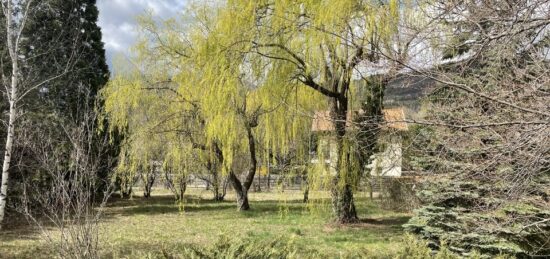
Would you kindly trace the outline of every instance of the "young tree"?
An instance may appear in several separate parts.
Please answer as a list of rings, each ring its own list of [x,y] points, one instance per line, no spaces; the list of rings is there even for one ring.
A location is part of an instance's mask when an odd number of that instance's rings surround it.
[[[87,112],[82,115],[84,120],[76,122],[66,118],[55,118],[62,121],[56,123],[48,122],[41,124],[27,120],[23,122],[29,122],[34,127],[22,130],[19,139],[29,139],[27,147],[34,160],[33,170],[37,170],[43,180],[32,180],[19,183],[22,187],[21,197],[22,201],[22,212],[41,232],[46,242],[53,247],[61,258],[100,258],[100,251],[99,224],[108,200],[112,192],[112,184],[108,183],[108,187],[98,184],[102,176],[99,172],[105,163],[103,153],[111,148],[107,134],[98,139],[98,113],[94,106],[83,107]],[[52,124],[61,126],[51,128]],[[51,225],[57,227],[52,230]]]
[[[5,43],[9,57],[9,69],[10,71],[8,75],[4,74],[6,68],[2,67],[2,80],[5,87],[9,105],[8,111],[7,134],[5,141],[5,149],[2,170],[0,193],[0,225],[5,217],[5,211],[8,192],[9,172],[12,156],[16,118],[18,114],[17,103],[25,94],[23,86],[25,87],[20,66],[23,59],[21,52],[22,33],[33,11],[31,8],[32,1],[16,1],[8,0],[1,2],[2,6],[3,22],[4,22],[3,31]],[[36,88],[43,84],[43,82],[31,86],[31,89]]]

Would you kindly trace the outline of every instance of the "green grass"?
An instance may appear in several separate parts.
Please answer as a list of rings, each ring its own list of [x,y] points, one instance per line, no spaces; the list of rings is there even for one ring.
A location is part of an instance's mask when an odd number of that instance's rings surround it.
[[[394,254],[402,245],[403,233],[401,226],[410,218],[408,214],[391,212],[383,210],[363,194],[358,194],[356,198],[358,213],[362,219],[361,223],[345,226],[341,226],[330,223],[330,213],[329,200],[326,194],[312,195],[313,201],[307,206],[301,202],[300,192],[270,193],[250,193],[252,211],[242,212],[236,211],[236,206],[229,194],[226,202],[216,202],[209,200],[210,192],[191,190],[183,206],[176,204],[172,196],[164,190],[157,190],[155,195],[149,199],[138,197],[129,200],[113,199],[106,209],[101,226],[102,253],[108,258],[159,257],[165,252],[175,255],[189,244],[204,246],[211,245],[224,236],[232,240],[267,240],[288,239],[304,251],[303,257],[307,257],[307,251],[315,251],[329,258],[337,258],[344,254],[356,251],[376,257]],[[0,258],[49,258],[51,252],[40,238],[40,233],[26,228],[15,228],[0,235]]]

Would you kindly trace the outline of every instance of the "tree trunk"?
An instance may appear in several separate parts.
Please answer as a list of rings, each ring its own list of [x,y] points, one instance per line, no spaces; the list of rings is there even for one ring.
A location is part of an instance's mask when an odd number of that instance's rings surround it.
[[[238,210],[241,211],[245,211],[250,209],[249,203],[248,201],[248,197],[247,193],[243,191],[244,192],[237,192],[237,198]]]
[[[214,201],[218,201],[220,193],[219,192],[219,186],[215,183],[213,183],[212,186],[213,197]]]
[[[374,189],[372,188],[374,188],[372,177],[374,176],[370,176],[369,179],[369,196],[372,201],[373,199],[373,195]]]
[[[258,174],[258,185],[257,192],[261,192],[261,174]]]
[[[229,182],[227,178],[224,178],[222,182],[222,191],[219,197],[219,201],[223,201],[226,194],[227,193],[227,189]]]
[[[180,185],[180,195],[179,200],[182,201],[183,201],[185,192],[186,190],[186,184],[185,181],[182,185],[181,187]]]
[[[13,22],[12,18],[13,8],[11,1],[7,1],[7,10],[3,10],[5,14],[6,24],[7,43],[12,65],[12,69],[10,91],[8,95],[9,103],[9,115],[6,141],[2,172],[0,192],[0,229],[4,219],[8,192],[9,174],[12,152],[15,124],[17,109],[16,104],[18,97],[17,93],[18,85],[18,76],[19,72],[18,67],[18,38],[14,38],[13,27]]]
[[[12,87],[10,104],[10,108],[8,126],[8,132],[6,140],[4,159],[2,171],[2,175],[0,193],[0,228],[5,216],[5,211],[7,200],[9,177],[9,172],[11,160],[14,134],[14,126],[16,113],[16,109],[15,102],[13,99],[16,93],[16,81],[15,76],[12,76]]]
[[[242,185],[240,181],[237,177],[233,172],[229,172],[229,179],[232,184],[234,190],[236,194],[238,209],[239,211],[243,211],[251,209],[250,208],[248,200],[248,190]]]
[[[229,171],[229,179],[237,196],[237,200],[238,210],[241,211],[249,210],[250,208],[248,197],[248,193],[251,186],[253,182],[257,167],[256,149],[255,140],[253,133],[253,128],[258,126],[257,117],[253,117],[255,118],[250,119],[248,123],[246,128],[248,140],[248,144],[250,160],[250,166],[243,183],[240,181],[233,171]],[[218,145],[214,145],[215,151],[218,157],[218,159],[223,165],[223,154],[221,150]]]
[[[128,187],[130,188],[121,189],[121,197],[125,199],[129,199],[131,197],[132,193],[132,187]]]
[[[249,146],[250,164],[245,180],[242,184],[235,174],[232,171],[229,176],[235,190],[237,198],[238,210],[240,211],[249,210],[250,208],[248,200],[248,192],[253,182],[257,166],[257,162],[255,144],[255,139],[253,133],[253,127],[257,126],[257,123],[249,123],[247,130],[248,142]],[[256,122],[256,119],[252,121]]]
[[[309,186],[310,185],[306,184],[303,195],[303,203],[308,203],[309,201]]]
[[[332,196],[333,210],[337,222],[343,224],[356,222],[358,219],[354,203],[353,194],[353,190],[351,184],[353,181],[353,174],[346,164],[341,161],[344,154],[344,148],[343,143],[346,136],[346,126],[348,118],[348,102],[347,97],[341,96],[337,98],[333,98],[333,103],[331,112],[331,116],[335,126],[336,139],[337,143],[337,153],[338,155],[336,163],[337,168],[336,173],[333,177],[331,192]]]
[[[270,182],[271,178],[270,171],[271,171],[269,167],[270,165],[269,161],[268,160],[267,176],[267,191],[270,191],[271,185],[270,187]]]
[[[155,167],[153,164],[150,174],[146,175],[145,179],[144,190],[144,197],[147,198],[151,197],[152,188],[154,184],[156,178],[155,171]]]
[[[215,167],[212,163],[209,163],[209,170],[211,171],[212,179],[212,185],[213,197],[214,201],[221,201],[223,200],[223,196],[220,193],[220,183],[219,174],[217,170],[219,168]]]
[[[336,222],[342,224],[353,223],[358,221],[356,210],[354,203],[352,188],[348,183],[343,188],[339,186],[338,180],[335,178],[332,191],[333,210],[336,216]]]
[[[303,203],[308,203],[309,199],[309,183],[308,179],[307,172],[302,175],[302,182],[306,185],[304,186],[303,199]]]

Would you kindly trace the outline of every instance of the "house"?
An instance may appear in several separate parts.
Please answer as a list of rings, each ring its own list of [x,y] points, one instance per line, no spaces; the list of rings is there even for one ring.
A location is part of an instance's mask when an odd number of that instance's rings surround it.
[[[436,85],[436,81],[428,77],[409,74],[402,74],[391,80],[385,88],[384,93],[384,100],[383,104],[385,108],[383,112],[385,122],[382,126],[382,131],[380,135],[379,143],[382,148],[380,152],[374,155],[372,163],[367,166],[366,170],[370,170],[371,175],[394,177],[398,177],[402,176],[402,166],[403,156],[402,137],[409,129],[410,125],[405,122],[406,119],[413,120],[417,120],[423,118],[420,100],[434,90]],[[331,120],[328,111],[321,111],[315,113],[312,125],[312,130],[317,140],[318,150],[322,151],[321,155],[316,153],[311,161],[313,163],[318,163],[321,158],[325,160],[325,164],[335,165],[337,158],[337,149],[332,132],[334,131],[334,125]],[[346,127],[351,127],[354,119],[361,115],[361,111],[348,112]],[[358,80],[355,84],[361,86],[364,82]],[[335,173],[335,168],[331,167],[332,173]],[[361,90],[360,88],[357,95],[360,95]]]
[[[383,114],[385,123],[382,126],[382,140],[384,140],[382,151],[373,155],[373,162],[367,166],[366,170],[370,170],[371,175],[394,177],[401,177],[402,150],[401,133],[408,131],[408,125],[405,121],[405,109],[402,107],[383,109]],[[319,160],[324,160],[324,163],[328,165],[332,174],[336,174],[336,169],[334,165],[336,164],[338,155],[336,142],[333,133],[334,129],[334,124],[330,117],[329,111],[315,112],[312,124],[312,131],[316,135],[318,152],[310,162],[319,164]],[[348,120],[345,125],[353,131],[353,119],[361,115],[362,111],[349,111],[347,116]]]

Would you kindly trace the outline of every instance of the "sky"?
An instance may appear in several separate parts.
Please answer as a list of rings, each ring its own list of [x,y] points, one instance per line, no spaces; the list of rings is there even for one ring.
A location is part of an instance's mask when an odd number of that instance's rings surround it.
[[[99,25],[102,29],[103,37],[103,41],[105,44],[109,66],[111,66],[113,56],[118,53],[128,54],[128,49],[132,46],[136,39],[137,35],[135,17],[140,14],[148,10],[152,11],[153,15],[160,18],[168,18],[173,17],[182,11],[186,0],[98,0],[97,5],[99,9]]]

